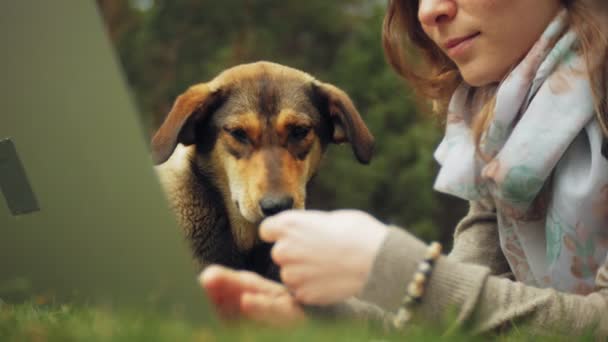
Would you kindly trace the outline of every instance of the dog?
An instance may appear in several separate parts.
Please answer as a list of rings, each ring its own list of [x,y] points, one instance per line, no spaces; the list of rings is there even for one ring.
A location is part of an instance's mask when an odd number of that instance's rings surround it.
[[[212,263],[218,263],[232,268],[250,270],[274,280],[279,280],[279,271],[270,256],[271,245],[261,241],[258,236],[258,226],[264,218],[284,210],[304,208],[308,183],[317,171],[328,144],[349,142],[356,157],[361,164],[369,163],[373,154],[374,139],[351,100],[345,92],[330,84],[321,82],[304,72],[271,62],[259,62],[236,66],[226,70],[210,81],[192,86],[177,98],[170,112],[152,138],[151,147],[155,168],[173,209],[191,245],[199,270]]]

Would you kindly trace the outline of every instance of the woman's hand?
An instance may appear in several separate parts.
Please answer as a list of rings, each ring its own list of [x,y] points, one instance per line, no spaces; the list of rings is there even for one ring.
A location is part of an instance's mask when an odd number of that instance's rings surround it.
[[[263,221],[260,228],[261,238],[268,242],[277,242],[272,250],[272,258],[281,268],[280,276],[282,281],[289,289],[297,301],[307,304],[324,305],[338,302],[360,293],[365,285],[375,257],[387,233],[386,226],[371,216],[361,211],[347,210],[328,212],[290,210],[271,217]]]
[[[200,282],[218,313],[224,319],[234,319],[243,317],[275,326],[283,326],[290,325],[306,320],[305,314],[283,285],[264,278],[254,273],[246,271],[237,271],[218,265],[211,265],[204,270],[199,278]]]

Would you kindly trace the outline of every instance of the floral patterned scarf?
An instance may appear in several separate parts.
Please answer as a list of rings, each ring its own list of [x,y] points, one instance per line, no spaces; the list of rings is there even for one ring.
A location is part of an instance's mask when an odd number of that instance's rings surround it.
[[[476,154],[470,126],[473,116],[481,107],[474,94],[481,89],[462,84],[456,91],[449,104],[445,137],[435,152],[435,157],[442,166],[436,180],[435,189],[472,201],[479,201],[496,208],[501,248],[517,280],[538,287],[552,287],[562,291],[583,294],[588,293],[600,286],[608,286],[608,277],[605,270],[598,271],[608,260],[608,162],[601,154],[603,135],[594,113],[592,94],[583,57],[576,52],[578,41],[574,31],[568,30],[566,10],[562,10],[550,24],[526,56],[498,86],[488,89],[496,94],[495,114],[482,139],[480,150],[487,157],[488,163]]]

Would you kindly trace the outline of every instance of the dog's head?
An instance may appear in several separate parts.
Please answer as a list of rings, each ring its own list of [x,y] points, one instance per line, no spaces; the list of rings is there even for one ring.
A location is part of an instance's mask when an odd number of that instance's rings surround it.
[[[306,185],[317,169],[323,153],[328,143],[350,142],[356,158],[362,163],[369,163],[373,149],[373,138],[348,96],[341,90],[330,84],[319,82],[306,73],[266,61],[238,66],[227,70],[209,82],[193,86],[177,98],[172,109],[152,139],[152,150],[154,162],[159,165],[170,157],[178,143],[196,146],[196,165],[214,179],[227,203],[230,211],[237,211],[248,222],[257,223],[265,217],[287,209],[305,207]]]

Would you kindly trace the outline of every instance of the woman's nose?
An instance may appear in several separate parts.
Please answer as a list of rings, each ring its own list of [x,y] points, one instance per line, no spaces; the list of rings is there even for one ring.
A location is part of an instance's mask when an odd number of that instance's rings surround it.
[[[418,17],[422,25],[427,26],[432,26],[447,22],[453,19],[457,11],[457,5],[456,0],[419,0]]]

